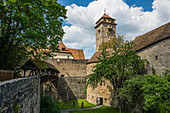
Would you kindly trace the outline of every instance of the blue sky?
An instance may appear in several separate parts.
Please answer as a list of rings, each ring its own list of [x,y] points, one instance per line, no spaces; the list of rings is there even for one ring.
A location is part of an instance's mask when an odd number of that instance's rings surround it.
[[[152,4],[153,0],[122,0],[130,6],[136,5],[137,7],[141,7],[141,5],[144,9],[144,11],[152,11]],[[97,1],[95,0],[58,0],[59,3],[65,6],[67,6],[73,4],[73,3],[79,6],[88,6],[89,3],[93,1]]]
[[[74,48],[83,49],[85,54],[86,59],[88,59],[92,57],[96,50],[95,47],[95,37],[96,35],[94,27],[95,27],[95,22],[103,15],[105,7],[106,9],[106,13],[110,16],[116,19],[117,27],[115,31],[121,35],[125,35],[125,40],[132,40],[137,36],[141,35],[170,21],[170,10],[169,3],[170,5],[170,0],[58,0],[59,3],[65,6],[68,11],[67,12],[67,17],[68,17],[63,23],[63,28],[65,32],[65,34],[63,38],[63,41],[68,48]]]

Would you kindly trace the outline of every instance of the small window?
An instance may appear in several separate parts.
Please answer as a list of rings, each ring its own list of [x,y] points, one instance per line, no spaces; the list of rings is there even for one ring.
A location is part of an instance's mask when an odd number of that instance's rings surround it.
[[[107,20],[110,21],[110,19]]]
[[[98,30],[98,33],[100,33],[100,30]]]
[[[105,17],[104,20],[105,21],[106,21]]]
[[[62,51],[65,51],[65,48],[62,48]]]
[[[158,58],[158,56],[155,56],[155,60],[159,59]]]
[[[69,59],[69,56],[67,56],[67,59]]]
[[[61,77],[64,77],[64,75],[61,75]]]

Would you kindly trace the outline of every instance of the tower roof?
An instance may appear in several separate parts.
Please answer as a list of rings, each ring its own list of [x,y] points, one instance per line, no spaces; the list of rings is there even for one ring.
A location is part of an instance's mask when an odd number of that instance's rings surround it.
[[[110,24],[115,25],[117,25],[115,22],[116,19],[113,18],[109,16],[105,13],[104,14],[96,23],[95,29],[102,23]],[[110,22],[110,20],[111,20],[111,21]]]
[[[98,24],[98,23],[102,18],[106,18],[111,19],[115,21],[115,19],[109,16],[105,13],[104,13],[102,17],[95,23]]]

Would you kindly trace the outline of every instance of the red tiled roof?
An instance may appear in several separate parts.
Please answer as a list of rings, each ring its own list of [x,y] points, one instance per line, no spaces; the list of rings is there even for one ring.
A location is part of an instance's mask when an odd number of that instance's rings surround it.
[[[81,49],[77,49],[67,48],[62,41],[59,45],[59,51],[63,53],[71,53],[73,55],[74,59],[85,59],[83,50]],[[62,50],[62,48],[65,48],[65,50]]]
[[[63,48],[65,48],[66,51],[68,51],[68,49],[64,44],[63,42],[60,42],[59,47],[60,52],[62,49]]]

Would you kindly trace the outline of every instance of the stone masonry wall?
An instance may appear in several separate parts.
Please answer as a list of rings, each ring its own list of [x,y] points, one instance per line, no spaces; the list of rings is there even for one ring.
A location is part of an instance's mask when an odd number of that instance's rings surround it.
[[[107,106],[111,106],[116,107],[118,106],[118,102],[117,101],[114,97],[114,94],[112,85],[107,81],[105,81],[105,84],[98,84],[98,88],[97,86],[94,90],[92,87],[88,87],[87,90],[87,101],[91,102],[89,103],[97,104],[96,101],[97,98],[103,98],[103,105]],[[92,73],[94,72],[92,71],[94,66],[97,64],[95,63],[90,63],[92,64],[87,64],[87,75],[91,74]]]
[[[161,75],[164,71],[165,72],[166,69],[169,69],[170,71],[170,38],[168,39],[166,39],[162,41],[152,45],[142,50],[137,53],[140,57],[141,56],[142,59],[147,59],[150,63],[148,69],[148,74],[152,74],[152,64],[154,68],[155,69],[157,74]]]
[[[57,59],[59,60],[55,59],[51,59],[46,61],[48,62],[55,66],[57,70],[58,69],[60,71],[59,76],[64,75],[64,77],[69,77],[82,76],[86,76],[86,64],[88,60],[84,60],[70,59]]]
[[[60,77],[60,78],[57,84],[57,99],[60,100],[70,100],[81,99],[85,99],[86,97],[86,93],[85,95],[84,90],[86,86],[86,78],[84,76],[81,76],[77,77]]]
[[[21,106],[19,107],[20,113],[39,113],[40,111],[40,80],[39,76],[34,76],[30,77],[22,78],[10,80],[8,81],[0,82],[0,113],[11,113],[15,112],[13,111],[14,109],[17,105],[18,104]]]

